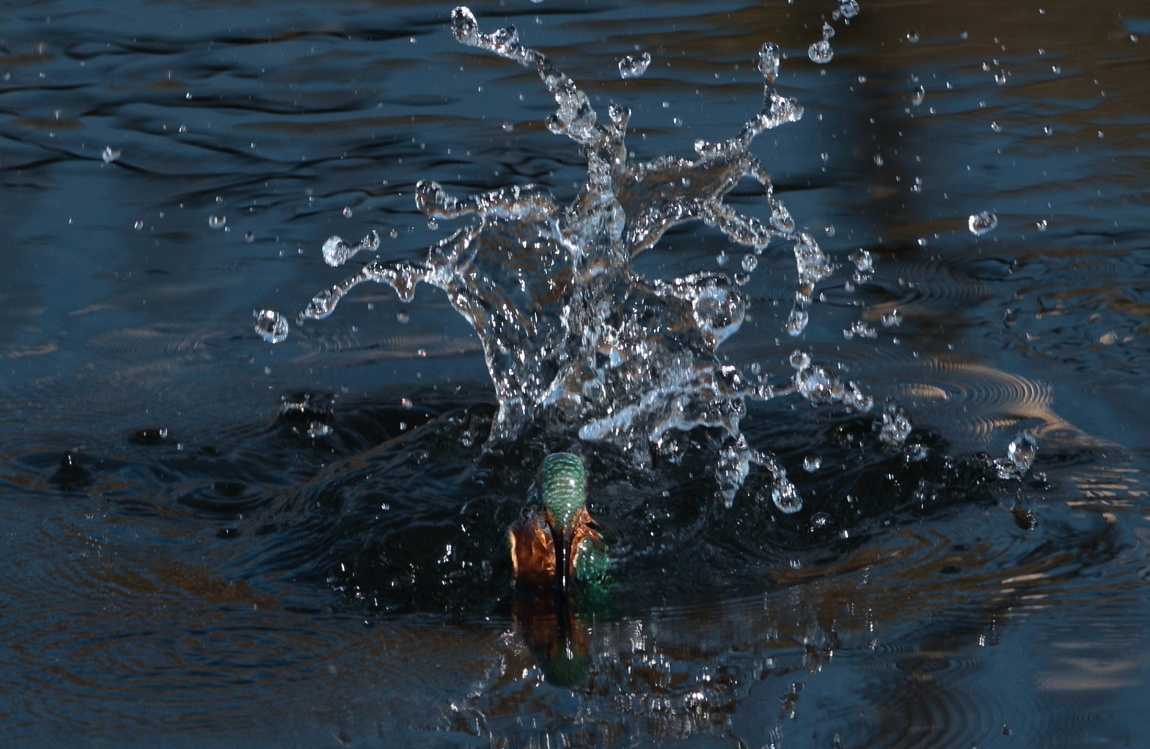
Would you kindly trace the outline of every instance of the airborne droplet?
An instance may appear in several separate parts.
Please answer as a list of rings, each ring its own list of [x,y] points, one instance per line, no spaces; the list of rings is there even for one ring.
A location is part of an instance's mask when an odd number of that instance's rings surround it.
[[[619,61],[618,67],[621,78],[625,79],[629,79],[641,77],[645,73],[649,66],[651,61],[651,57],[649,53],[645,52],[637,58],[630,55],[626,56]]]
[[[998,220],[996,215],[987,211],[983,211],[979,213],[970,215],[968,219],[968,225],[969,231],[977,236],[983,235],[993,230],[998,224]]]
[[[808,55],[811,60],[818,64],[824,64],[828,63],[833,59],[834,53],[829,40],[824,39],[811,44],[808,50]]]
[[[272,310],[255,310],[253,314],[255,331],[267,342],[275,344],[285,340],[289,332],[289,324],[286,318],[281,314]]]

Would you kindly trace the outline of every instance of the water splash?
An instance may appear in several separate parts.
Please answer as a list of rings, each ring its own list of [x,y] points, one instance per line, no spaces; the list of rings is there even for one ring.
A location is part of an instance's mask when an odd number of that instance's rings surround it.
[[[794,303],[786,328],[794,336],[804,331],[816,286],[832,274],[832,265],[811,234],[797,230],[788,209],[774,196],[769,174],[748,148],[759,133],[801,119],[803,107],[774,90],[782,56],[774,43],[761,46],[757,67],[763,78],[763,106],[730,140],[695,142],[695,159],[664,156],[645,162],[631,162],[625,143],[630,110],[612,103],[603,119],[580,88],[540,52],[522,45],[514,26],[483,33],[472,11],[458,6],[450,17],[455,40],[534,69],[558,106],[547,122],[549,130],[578,142],[587,161],[587,180],[572,203],[561,207],[544,189],[531,185],[508,187],[467,197],[455,197],[432,181],[417,184],[416,205],[431,220],[468,218],[471,222],[430,248],[423,263],[370,261],[357,273],[314,297],[298,322],[329,316],[342,297],[363,281],[388,283],[407,301],[420,281],[442,290],[479,336],[498,403],[489,444],[514,442],[533,425],[546,425],[547,434],[612,443],[638,465],[647,464],[666,433],[706,427],[721,435],[716,475],[728,504],[755,463],[772,474],[772,500],[784,513],[799,510],[803,501],[776,460],[749,447],[739,428],[748,400],[794,392],[816,403],[836,402],[862,411],[871,408],[871,398],[805,359],[790,384],[768,385],[719,360],[716,350],[744,321],[746,300],[740,289],[759,266],[758,256],[772,246],[791,244],[797,273]],[[655,245],[669,228],[690,221],[702,221],[748,249],[739,273],[701,272],[670,280],[645,279],[632,268],[632,258]],[[723,199],[744,177],[759,183],[769,215],[767,222],[732,209]],[[333,236],[323,246],[325,263],[341,266],[361,250],[377,250],[380,237],[374,232],[354,247]],[[256,327],[269,341],[283,338],[268,335],[268,318],[258,318]]]

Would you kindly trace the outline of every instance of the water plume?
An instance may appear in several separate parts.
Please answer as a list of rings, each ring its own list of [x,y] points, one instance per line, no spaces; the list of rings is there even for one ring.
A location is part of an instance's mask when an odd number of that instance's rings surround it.
[[[367,262],[359,272],[314,297],[298,321],[325,318],[356,285],[368,281],[388,283],[407,301],[420,281],[441,289],[478,335],[499,405],[489,444],[516,441],[531,424],[547,424],[547,432],[614,444],[637,465],[648,464],[667,433],[705,427],[720,433],[716,476],[729,503],[754,462],[772,473],[774,502],[785,512],[797,511],[803,502],[776,461],[750,447],[739,430],[748,399],[767,399],[779,393],[796,393],[818,403],[837,402],[866,411],[872,402],[856,387],[803,360],[790,383],[770,384],[720,360],[716,349],[743,324],[748,301],[740,288],[748,282],[762,253],[791,245],[796,271],[794,305],[785,328],[793,336],[804,331],[815,287],[832,273],[831,264],[811,234],[800,230],[773,190],[769,173],[750,151],[752,140],[763,131],[800,120],[803,107],[774,89],[782,55],[774,44],[763,44],[756,65],[763,78],[763,105],[732,138],[721,142],[695,141],[695,159],[661,156],[650,161],[630,161],[625,142],[630,111],[614,103],[601,118],[585,93],[543,53],[522,45],[513,26],[485,33],[470,10],[460,6],[451,13],[451,31],[457,41],[534,69],[557,105],[547,128],[580,144],[588,174],[575,199],[563,206],[538,185],[512,186],[462,198],[450,194],[434,181],[420,181],[416,193],[417,208],[431,220],[466,219],[470,222],[430,248],[423,262]],[[631,266],[634,257],[655,245],[669,228],[700,220],[747,250],[738,273],[700,272],[669,280],[646,279]],[[743,178],[755,181],[762,192],[767,220],[737,212],[723,200]],[[374,231],[355,246],[333,236],[323,245],[324,260],[333,267],[379,245]]]

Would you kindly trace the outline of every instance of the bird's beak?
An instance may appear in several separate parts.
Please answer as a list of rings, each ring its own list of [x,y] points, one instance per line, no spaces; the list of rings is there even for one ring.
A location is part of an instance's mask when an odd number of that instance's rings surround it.
[[[561,527],[552,526],[551,530],[555,548],[557,589],[561,594],[566,595],[568,591],[569,579],[569,566],[570,546],[572,535],[570,531]]]

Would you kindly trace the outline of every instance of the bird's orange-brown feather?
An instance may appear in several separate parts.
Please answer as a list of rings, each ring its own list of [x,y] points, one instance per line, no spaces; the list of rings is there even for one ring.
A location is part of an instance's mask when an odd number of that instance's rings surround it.
[[[510,528],[509,535],[514,578],[517,585],[537,587],[542,587],[554,585],[556,574],[556,556],[554,543],[550,527],[542,515],[532,510],[528,510],[521,519]]]

